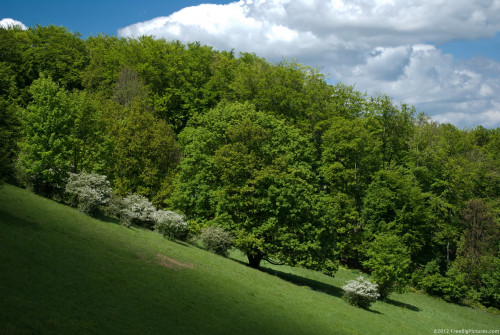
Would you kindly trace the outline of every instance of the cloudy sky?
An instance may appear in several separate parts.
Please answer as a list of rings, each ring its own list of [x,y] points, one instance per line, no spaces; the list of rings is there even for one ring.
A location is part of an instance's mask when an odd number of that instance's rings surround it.
[[[29,1],[3,1],[0,5],[0,18],[11,18],[27,26],[53,24],[67,26],[70,30],[80,32],[84,37],[101,32],[126,37],[152,35],[170,40],[196,41],[213,46],[217,49],[253,52],[272,61],[281,61],[282,57],[319,68],[333,84],[338,81],[355,85],[356,89],[371,94],[385,93],[396,101],[410,104],[441,122],[449,122],[461,127],[472,127],[482,125],[489,128],[500,127],[500,0],[264,0],[220,1],[209,4],[198,1],[102,1],[92,0],[76,5],[69,1]],[[0,21],[7,24],[12,21]]]

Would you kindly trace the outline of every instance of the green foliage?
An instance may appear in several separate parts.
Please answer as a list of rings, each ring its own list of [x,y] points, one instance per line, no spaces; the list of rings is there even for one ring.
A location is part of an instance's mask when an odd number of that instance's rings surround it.
[[[199,236],[205,248],[209,251],[222,256],[227,256],[229,250],[233,245],[233,237],[231,233],[225,230],[221,227],[217,225],[213,226],[209,226],[202,229]]]
[[[0,96],[0,183],[7,179],[8,180],[12,180],[14,175],[15,165],[14,167],[17,151],[17,141],[19,137],[20,127],[19,128],[18,109],[14,104],[9,104],[5,99]]]
[[[153,214],[154,224],[153,229],[157,232],[170,239],[176,239],[185,241],[188,237],[189,229],[184,217],[176,212],[164,210],[158,210]]]
[[[362,214],[363,223],[368,236],[372,236],[381,233],[390,233],[398,236],[409,251],[414,262],[419,263],[426,257],[425,252],[429,250],[428,245],[433,228],[430,223],[427,201],[427,195],[421,189],[412,174],[406,169],[400,167],[394,169],[382,170],[375,174],[374,179],[368,188],[366,192]]]
[[[37,79],[41,73],[46,77],[50,77],[61,87],[70,91],[76,88],[78,89],[82,87],[82,73],[87,65],[88,60],[84,42],[78,34],[69,32],[67,28],[50,25],[46,27],[37,25],[38,26],[29,29],[29,38],[30,46],[24,53],[24,60],[25,68],[28,78],[32,81]]]
[[[179,136],[185,155],[181,163],[177,186],[173,197],[175,205],[188,216],[208,220],[214,219],[220,221],[222,226],[236,236],[235,244],[247,254],[252,265],[257,267],[263,258],[270,257],[294,264],[319,267],[325,252],[318,237],[324,231],[314,207],[316,201],[315,178],[311,167],[313,152],[307,138],[297,129],[261,112],[256,112],[251,104],[223,104],[197,118]]]
[[[405,289],[408,279],[408,271],[411,263],[410,254],[398,236],[390,234],[380,234],[375,236],[374,240],[366,245],[365,255],[367,259],[362,264],[371,271],[371,275],[374,281],[378,284],[380,297],[381,299],[385,299],[394,291],[400,292]]]
[[[371,181],[374,175],[379,169],[378,157],[380,149],[375,137],[368,130],[366,124],[366,120],[358,118],[352,119],[348,119],[337,117],[330,120],[331,124],[322,137],[322,144],[320,174],[328,188],[329,193],[341,192],[355,199],[358,208],[360,207],[364,193]]]
[[[342,286],[343,292],[343,298],[351,305],[367,309],[379,298],[378,285],[374,284],[360,276],[355,280],[350,280],[346,285]]]
[[[431,295],[442,296],[444,291],[448,285],[447,280],[441,273],[437,260],[432,261],[428,262],[425,266],[418,269],[413,272],[411,282],[414,287],[418,289],[422,290]]]
[[[367,114],[369,121],[369,127],[378,141],[380,146],[380,166],[384,169],[394,164],[401,164],[406,160],[409,149],[409,142],[413,129],[413,120],[414,108],[403,104],[400,109],[394,105],[389,97],[382,95],[377,97],[371,98]]]
[[[68,173],[73,170],[72,164],[74,141],[72,134],[72,129],[74,125],[74,111],[71,107],[71,102],[69,94],[58,86],[51,78],[43,77],[36,80],[30,88],[30,93],[33,99],[23,114],[23,131],[24,139],[21,145],[21,152],[19,162],[20,173],[24,176],[26,184],[37,193],[49,196],[63,191]]]
[[[257,110],[267,112],[278,117],[283,118],[303,129],[314,130],[316,122],[323,121],[329,117],[332,111],[330,104],[333,92],[332,87],[326,84],[323,75],[314,69],[294,62],[283,61],[275,65],[269,63],[253,54],[243,53],[239,58],[233,81],[230,87],[238,101],[248,101],[255,105]]]
[[[500,240],[500,229],[499,224],[492,209],[482,199],[472,199],[466,203],[466,207],[462,210],[462,222],[465,228],[458,247],[457,258],[453,265],[455,271],[466,274],[464,278],[464,283],[471,291],[475,291],[476,295],[469,295],[470,300],[481,302],[487,306],[499,307],[498,292],[499,283],[495,275],[499,273],[498,248]]]
[[[170,194],[172,181],[176,169],[181,156],[181,152],[171,128],[165,121],[156,119],[152,114],[139,105],[135,105],[129,110],[125,111],[126,113],[120,123],[109,119],[109,122],[115,122],[109,126],[113,131],[110,144],[112,148],[109,174],[113,177],[114,188],[119,194],[124,195],[131,192],[143,195],[153,200],[156,205],[161,206]]]
[[[103,206],[107,205],[111,198],[112,190],[106,176],[93,173],[88,173],[83,171],[77,174],[70,173],[66,186],[65,192],[75,197],[79,210],[86,214],[94,215],[98,212],[99,206]]]
[[[481,275],[481,281],[482,285],[479,289],[480,301],[483,305],[487,306],[491,306],[495,308],[500,309],[500,257],[497,257],[490,259],[491,263],[488,271],[483,272]]]
[[[111,36],[99,34],[100,35],[88,37],[85,44],[87,52],[89,56],[89,62],[82,75],[82,83],[86,91],[99,94],[109,99],[113,94],[113,90],[118,79],[121,68],[125,66],[126,44],[126,40]]]

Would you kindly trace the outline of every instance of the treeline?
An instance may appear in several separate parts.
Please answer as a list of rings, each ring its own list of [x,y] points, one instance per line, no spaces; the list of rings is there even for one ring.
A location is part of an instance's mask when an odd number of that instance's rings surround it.
[[[25,31],[16,28],[0,29],[0,98],[1,178],[19,183],[44,196],[62,199],[69,174],[84,171],[106,175],[117,195],[139,194],[148,198],[158,207],[184,212],[193,231],[215,224],[234,234],[236,246],[246,253],[251,265],[257,267],[263,259],[314,268],[333,273],[340,264],[369,271],[388,293],[408,285],[449,300],[500,307],[499,208],[500,180],[500,129],[459,129],[449,124],[437,124],[407,105],[397,105],[388,96],[369,96],[343,84],[329,85],[318,70],[288,61],[272,64],[254,54],[218,51],[198,43],[185,44],[146,37],[128,39],[99,35],[84,39],[62,27],[38,26]]]

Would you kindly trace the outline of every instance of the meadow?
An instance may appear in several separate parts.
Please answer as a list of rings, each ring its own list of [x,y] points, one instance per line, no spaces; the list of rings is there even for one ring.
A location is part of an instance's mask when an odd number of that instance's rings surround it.
[[[264,262],[260,271],[246,266],[244,255],[233,250],[228,258],[214,255],[192,244],[171,241],[156,233],[137,227],[126,228],[109,219],[95,219],[84,215],[76,210],[10,185],[2,185],[0,191],[0,334],[433,334],[441,330],[500,330],[500,316],[480,310],[448,303],[420,293],[391,294],[389,301],[374,303],[368,311],[348,305],[342,298],[342,284],[359,276],[359,272],[341,268],[333,278],[307,269],[272,265]]]

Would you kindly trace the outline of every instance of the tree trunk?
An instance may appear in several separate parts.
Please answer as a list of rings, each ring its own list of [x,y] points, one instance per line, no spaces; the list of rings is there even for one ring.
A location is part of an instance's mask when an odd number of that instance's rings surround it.
[[[447,244],[447,270],[449,270],[450,254],[450,249],[449,247],[450,243],[448,239]]]
[[[259,269],[261,260],[263,259],[263,255],[259,252],[255,253],[248,253],[247,256],[249,262],[249,266],[256,269]]]

